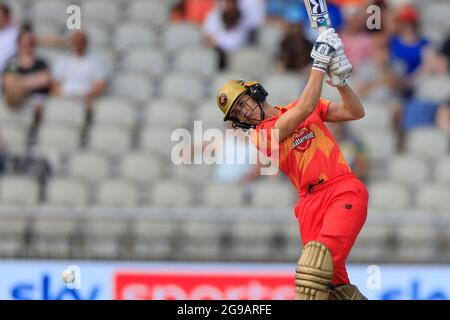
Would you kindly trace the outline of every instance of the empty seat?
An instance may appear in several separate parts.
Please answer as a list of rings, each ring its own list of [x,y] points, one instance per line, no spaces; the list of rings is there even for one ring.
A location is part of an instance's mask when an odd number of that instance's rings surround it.
[[[89,40],[90,46],[94,48],[106,48],[111,46],[111,35],[107,28],[103,25],[99,23],[93,22],[91,23],[87,23],[85,27]]]
[[[222,72],[214,74],[211,82],[210,83],[208,90],[208,96],[214,98],[214,103],[216,103],[215,100],[218,92],[221,87],[228,81],[232,79],[244,80],[248,81],[255,80],[254,78],[253,80],[253,75],[245,72],[235,71],[225,71],[227,72]]]
[[[85,153],[74,154],[71,158],[68,167],[68,172],[71,177],[93,183],[93,182],[97,182],[107,177],[110,172],[110,168],[108,160],[103,156],[99,154],[94,153],[84,152]]]
[[[416,94],[417,98],[422,100],[429,101],[441,102],[448,98],[448,92],[450,92],[450,77],[447,75],[438,76],[434,75],[427,78],[419,79],[416,88],[417,93]]]
[[[442,1],[437,1],[433,2],[433,5],[426,5],[429,3],[423,3],[423,5],[420,9],[421,9],[421,23],[424,25],[430,25],[440,27],[441,30],[445,29],[445,27],[450,27],[450,23],[448,20],[448,16],[445,14],[450,11],[450,4],[446,0]],[[423,2],[417,0],[418,4]]]
[[[133,23],[128,23],[124,24],[119,24],[114,34],[114,46],[116,50],[122,51],[129,50],[135,48],[143,48],[147,47],[156,46],[157,38],[154,32],[149,28],[139,24]]]
[[[201,103],[200,105],[195,111],[194,117],[193,121],[202,121],[202,125],[204,130],[211,128],[215,128],[221,130],[224,128],[223,115],[217,107],[215,99],[208,99]]]
[[[163,180],[157,184],[153,187],[147,200],[149,204],[159,207],[185,207],[191,205],[193,202],[193,190],[187,185],[180,183],[180,181]]]
[[[402,184],[391,182],[378,182],[370,185],[369,190],[370,197],[369,201],[369,205],[374,208],[380,210],[403,210],[409,208],[411,204],[409,194],[406,188]]]
[[[118,96],[134,100],[141,102],[149,100],[153,93],[153,84],[148,77],[143,74],[137,73],[123,73],[117,75],[113,81],[112,90],[113,93]]]
[[[115,1],[101,0],[90,0],[82,3],[82,15],[83,19],[90,21],[94,21],[105,24],[111,25],[117,22],[120,16],[120,10],[118,5]]]
[[[141,131],[141,142],[140,144],[142,151],[148,152],[152,154],[161,154],[165,156],[170,155],[172,146],[176,144],[170,140],[173,132],[172,130],[164,128],[148,128]]]
[[[131,140],[130,132],[126,130],[112,127],[96,127],[92,129],[90,139],[90,146],[91,150],[106,154],[111,156],[115,156],[124,153],[129,150],[130,146]]]
[[[273,24],[267,25],[262,27],[260,31],[259,38],[259,46],[265,50],[266,52],[270,52],[274,54],[276,53],[279,47],[284,35],[284,31],[282,27],[278,25]]]
[[[419,225],[412,225],[408,224],[399,226],[397,230],[397,235],[400,241],[399,248],[397,252],[396,259],[409,262],[412,261],[426,262],[433,261],[437,256],[437,245],[436,247],[437,229],[431,223],[423,223]]]
[[[269,93],[268,99],[274,102],[274,104],[278,104],[282,100],[287,100],[294,101],[299,98],[305,84],[304,79],[303,80],[299,74],[281,73],[283,74],[276,74],[265,77],[262,83],[265,88]]]
[[[119,128],[123,128],[129,130],[133,128],[135,124],[137,119],[135,111],[131,104],[127,104],[117,103],[110,103],[110,101],[106,100],[97,102],[95,106],[95,124],[102,126],[114,126]]]
[[[177,179],[191,183],[203,184],[209,181],[210,179],[212,166],[206,165],[195,165],[183,164],[179,165],[171,164],[168,166],[168,170],[173,178]],[[189,158],[191,161],[193,160]]]
[[[361,137],[362,141],[366,147],[368,152],[369,159],[375,161],[384,161],[390,158],[395,152],[395,141],[394,137],[392,133],[388,131],[370,130],[361,133]]]
[[[205,205],[210,207],[217,208],[239,208],[243,206],[243,197],[244,189],[242,185],[210,183],[204,186],[204,193],[202,198]]]
[[[3,206],[32,206],[38,204],[39,200],[39,187],[38,183],[30,178],[25,177],[13,176],[6,176],[0,179],[0,201]]]
[[[27,131],[24,127],[17,125],[0,125],[0,144],[4,144],[7,150],[12,153],[21,153],[26,148],[27,140]]]
[[[436,181],[450,185],[450,157],[446,157],[446,158],[439,159],[434,169],[434,177]]]
[[[255,183],[253,191],[253,197],[252,204],[259,208],[292,208],[295,202],[298,198],[297,192],[295,191],[294,187],[290,186],[288,182],[282,182],[266,180]]]
[[[169,74],[169,75],[165,77],[162,83],[162,96],[169,98],[182,99],[189,102],[197,102],[203,97],[204,93],[204,86],[202,82],[196,77],[192,74],[180,73]]]
[[[176,55],[174,64],[175,70],[183,72],[191,72],[197,74],[207,75],[212,75],[217,70],[218,60],[216,52],[211,49],[205,48],[190,48],[181,51]]]
[[[413,185],[418,185],[424,182],[429,176],[429,171],[427,165],[420,159],[416,157],[412,156],[402,155],[404,156],[397,156],[392,159],[389,164],[388,170],[388,174],[390,178],[396,180],[396,181]]]
[[[260,49],[252,48],[246,48],[234,53],[230,57],[230,70],[237,72],[241,72],[253,75],[257,77],[264,75],[268,73],[272,64],[271,57],[265,52]]]
[[[445,155],[448,151],[448,145],[449,141],[448,136],[441,132],[437,129],[431,128],[416,128],[409,133],[407,139],[407,150],[411,153],[416,156],[420,156],[428,159],[433,158],[439,158]]]
[[[163,26],[168,20],[169,11],[169,7],[166,3],[158,1],[150,1],[143,0],[139,1],[134,1],[128,5],[127,14],[127,18],[133,21],[137,21],[148,24],[158,27]]]
[[[450,210],[450,190],[448,186],[437,184],[431,184],[427,185],[421,186],[418,190],[416,202],[418,207],[425,210],[433,210],[447,212]]]
[[[135,153],[133,154],[129,154],[125,156],[120,164],[119,171],[122,179],[126,179],[136,183],[147,184],[154,181],[161,176],[162,167],[158,160],[152,157],[147,154],[139,153]]]
[[[189,47],[196,47],[201,46],[201,31],[199,27],[195,25],[186,23],[179,23],[175,24],[169,24],[164,30],[162,37],[162,42],[165,46],[165,48],[171,51],[184,50]]]
[[[123,70],[130,72],[145,72],[151,75],[155,75],[156,76],[164,74],[168,70],[168,65],[165,52],[157,48],[138,48],[136,49],[127,50],[124,54],[124,57],[122,62],[122,66]]]
[[[131,184],[124,181],[116,180],[110,180],[102,182],[97,191],[98,192],[97,197],[96,205],[106,207],[133,207],[137,206],[139,201],[138,196],[138,192],[136,188]]]
[[[35,21],[40,20],[53,21],[61,24],[64,23],[67,18],[66,10],[69,4],[65,1],[55,0],[39,0],[37,1],[33,1],[29,10],[32,20]]]
[[[59,178],[55,178],[50,180],[47,187],[47,191],[46,204],[51,206],[62,207],[85,207],[88,203],[89,190],[87,188],[84,184],[76,180],[72,179]]]
[[[41,128],[39,133],[38,140],[38,145],[42,150],[46,151],[69,152],[73,151],[77,149],[79,145],[80,135],[78,131],[72,128],[65,126],[56,125],[52,126],[45,126]]]
[[[85,117],[85,108],[83,102],[78,100],[72,100],[61,98],[52,98],[47,101],[44,114],[44,118],[45,124],[54,125],[65,126],[69,126],[78,129],[83,125]]]
[[[364,131],[370,130],[374,131],[379,130],[388,131],[391,124],[391,116],[389,110],[383,105],[377,103],[371,102],[364,102],[365,117],[359,120],[350,123],[350,129],[357,134],[365,132]]]
[[[190,113],[187,107],[183,103],[179,102],[167,103],[167,104],[160,100],[158,101],[152,102],[152,105],[146,109],[145,120],[147,126],[156,127],[173,128],[173,129],[186,127],[187,122],[190,118]]]

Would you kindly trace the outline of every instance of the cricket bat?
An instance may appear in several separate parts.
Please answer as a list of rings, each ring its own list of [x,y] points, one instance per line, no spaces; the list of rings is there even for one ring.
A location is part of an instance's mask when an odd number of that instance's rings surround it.
[[[312,28],[317,29],[319,33],[321,33],[331,26],[331,22],[327,7],[326,0],[304,0],[305,6],[307,10],[311,25]]]

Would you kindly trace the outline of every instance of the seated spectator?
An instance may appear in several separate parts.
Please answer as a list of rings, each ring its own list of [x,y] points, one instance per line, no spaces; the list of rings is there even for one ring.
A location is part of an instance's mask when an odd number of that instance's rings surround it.
[[[440,49],[438,50],[431,46],[428,46],[426,50],[424,50],[422,66],[421,64],[420,68],[419,73],[423,74],[440,75],[450,74],[450,34],[442,45]]]
[[[54,81],[52,85],[52,94],[56,96],[61,96],[71,98],[80,98],[84,100],[89,115],[95,99],[102,95],[106,88],[106,73],[104,68],[99,59],[88,51],[88,37],[83,31],[78,31],[72,34],[72,39],[73,54],[61,58],[55,65],[53,73]]]
[[[343,154],[351,169],[354,174],[363,181],[367,183],[369,165],[368,160],[367,152],[362,142],[348,131],[348,128],[344,122],[336,122],[332,123],[327,123],[327,126],[332,132],[336,139],[341,149]]]
[[[222,69],[226,68],[227,62],[227,55],[240,49],[249,43],[249,36],[251,29],[249,22],[245,20],[245,16],[240,8],[237,0],[218,0],[213,10],[208,15],[203,26],[203,30],[205,35],[205,41],[207,45],[216,49],[219,55],[219,68]]]
[[[343,8],[343,14],[345,22],[341,37],[348,58],[352,64],[355,71],[359,70],[359,67],[372,58],[372,54],[374,47],[374,42],[366,27],[366,18],[365,7],[357,5],[348,5]]]
[[[411,99],[405,104],[403,112],[403,121],[402,126],[405,131],[408,131],[416,127],[425,126],[434,126],[439,104],[431,101],[422,101],[418,99]]]
[[[174,22],[188,22],[198,24],[202,24],[208,14],[214,6],[214,0],[180,0],[172,7],[171,12],[171,20]]]
[[[35,121],[35,125],[39,124],[40,115],[42,111],[44,99],[47,97],[50,89],[50,76],[49,69],[46,62],[35,55],[35,38],[31,26],[27,24],[21,27],[20,33],[18,39],[18,45],[19,49],[18,54],[10,59],[7,63],[3,77],[3,87],[5,99],[8,106],[12,109],[18,109],[24,107],[25,103],[30,103],[34,109],[36,114]]]
[[[302,73],[308,69],[311,63],[310,54],[312,48],[312,44],[305,36],[302,22],[308,18],[302,10],[288,10],[285,15],[285,33],[280,45],[280,52],[277,68],[283,71],[290,71]]]
[[[409,76],[413,74],[421,64],[423,58],[424,50],[429,44],[429,40],[423,37],[419,34],[419,21],[417,12],[413,7],[407,6],[403,6],[400,10],[395,20],[396,24],[395,31],[389,42],[391,58],[402,63],[404,68],[404,75]]]
[[[5,4],[0,3],[0,72],[3,72],[7,62],[12,56],[16,54],[17,50],[17,41],[18,31],[15,25],[12,23],[11,14],[9,7]]]

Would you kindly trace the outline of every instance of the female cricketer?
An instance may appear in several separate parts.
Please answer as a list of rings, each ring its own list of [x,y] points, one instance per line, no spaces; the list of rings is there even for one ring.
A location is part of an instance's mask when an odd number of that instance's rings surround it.
[[[267,91],[257,81],[245,82],[241,80],[230,80],[218,91],[217,104],[225,116],[223,121],[232,121],[233,126],[246,130],[253,129],[252,134],[253,140],[260,151],[271,157],[277,154],[279,167],[288,177],[299,193],[300,199],[295,207],[295,215],[299,223],[300,231],[304,247],[296,268],[296,300],[322,300],[326,299],[349,300],[366,300],[355,285],[350,284],[345,265],[345,261],[366,219],[367,214],[368,194],[366,187],[351,171],[335,139],[323,122],[337,122],[361,119],[365,113],[361,102],[347,83],[352,67],[344,52],[342,42],[334,29],[329,29],[317,37],[311,55],[314,61],[309,79],[300,98],[288,105],[273,107],[266,102]],[[340,94],[342,102],[332,102],[320,97],[325,74],[329,75],[328,84],[336,87]],[[277,140],[277,148],[272,148],[274,139]]]

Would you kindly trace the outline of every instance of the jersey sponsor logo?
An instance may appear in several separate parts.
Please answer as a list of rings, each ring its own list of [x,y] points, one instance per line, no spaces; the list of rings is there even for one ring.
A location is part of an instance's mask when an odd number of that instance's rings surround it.
[[[314,131],[313,131],[308,128],[302,128],[299,132],[295,133],[294,136],[292,146],[293,149],[296,148],[302,151],[306,150],[311,144],[311,140],[315,138],[315,136]]]

